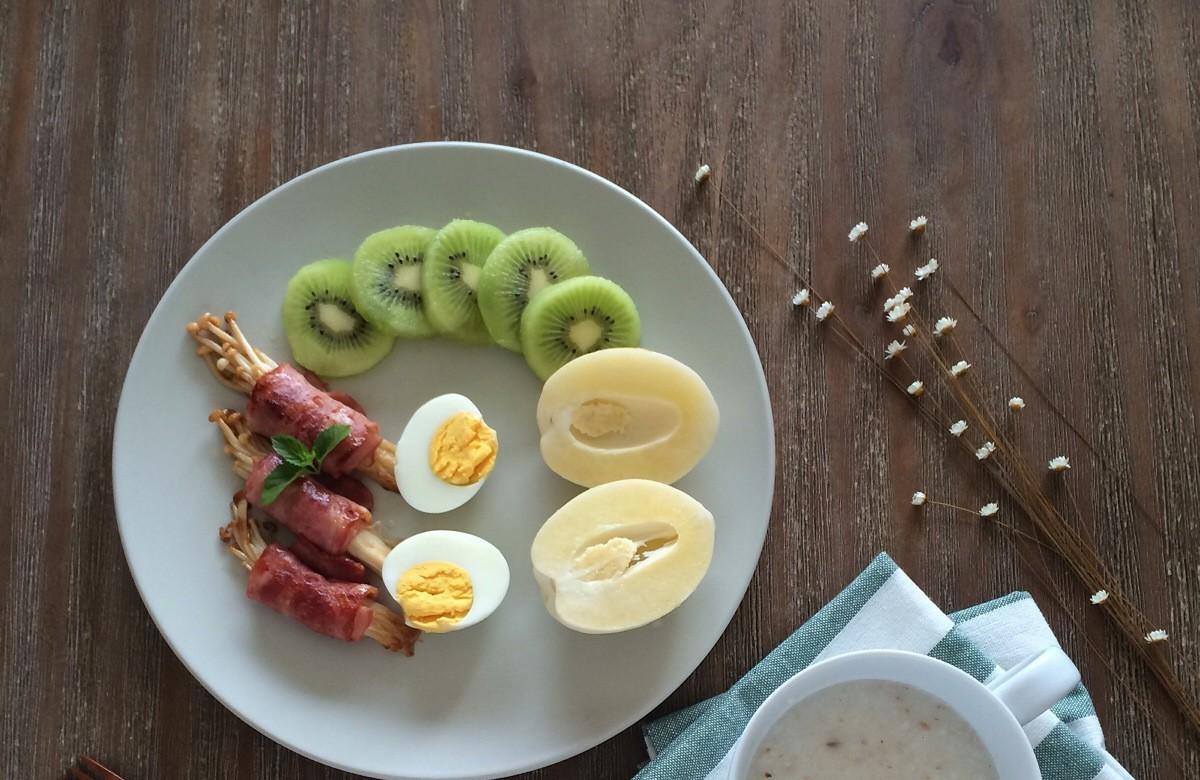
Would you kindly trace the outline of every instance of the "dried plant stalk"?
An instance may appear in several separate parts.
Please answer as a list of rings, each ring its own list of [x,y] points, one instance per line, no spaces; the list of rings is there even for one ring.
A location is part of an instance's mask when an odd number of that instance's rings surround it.
[[[989,411],[980,385],[971,372],[962,377],[950,370],[963,357],[955,338],[947,338],[943,347],[915,308],[904,309],[915,328],[912,336],[923,349],[936,376],[938,387],[945,390],[927,403],[910,392],[912,381],[897,376],[837,312],[835,307],[829,307],[821,325],[876,367],[881,375],[927,420],[947,432],[951,423],[962,418],[995,449],[981,463],[1028,520],[1029,531],[1020,530],[1017,535],[1053,552],[1064,563],[1089,594],[1104,589],[1109,595],[1100,606],[1178,709],[1195,736],[1200,736],[1200,707],[1181,682],[1158,643],[1147,639],[1156,626],[1132,600],[1103,560],[1095,543],[1083,535],[1084,522],[1077,503],[1071,496],[1069,517],[1058,509],[1042,485],[1043,470],[1034,468],[1022,457],[1014,441]],[[744,213],[718,188],[717,197],[739,220],[774,262],[798,280],[805,289],[804,302],[811,305],[827,301],[767,240]],[[963,296],[951,285],[952,291],[1040,397],[1052,412],[1105,468],[1109,468],[1095,448],[1036,384]],[[1111,662],[1088,637],[1060,594],[1050,589],[1060,606],[1082,633],[1090,649],[1112,669]],[[886,278],[888,267],[866,240],[865,225],[852,231],[851,241],[864,240],[882,273],[872,275],[875,279]],[[916,379],[917,371],[902,351],[895,351],[896,363]],[[951,436],[959,446],[974,456],[974,448],[965,436]],[[1161,533],[1163,527],[1135,500],[1139,513],[1151,520]],[[1174,758],[1182,764],[1182,754],[1171,740],[1166,741]],[[1024,554],[1018,553],[1024,565],[1038,575]],[[1145,701],[1138,702],[1147,715],[1152,711]],[[1129,685],[1114,672],[1118,684]],[[893,297],[898,292],[888,278]]]

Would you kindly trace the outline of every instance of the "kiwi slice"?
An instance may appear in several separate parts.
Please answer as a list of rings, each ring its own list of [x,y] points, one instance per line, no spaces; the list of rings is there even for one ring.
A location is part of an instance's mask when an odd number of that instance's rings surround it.
[[[640,319],[633,301],[621,287],[609,280],[593,276],[584,276],[567,280],[549,287],[533,298],[525,309],[520,327],[522,348],[527,362],[536,375],[544,381],[560,367],[575,357],[605,348],[638,346],[640,339]]]
[[[366,320],[358,313],[351,299],[352,265],[348,260],[326,259],[304,266],[289,280],[283,304],[283,324],[296,363],[322,376],[339,377],[360,373],[376,365],[392,348],[394,338]]]
[[[499,229],[484,223],[461,219],[450,222],[437,233],[426,250],[423,266],[422,289],[426,316],[436,331],[470,342],[488,344],[491,339],[477,304],[477,289],[484,264],[494,248],[505,236]]]
[[[588,274],[590,265],[573,241],[557,231],[547,227],[524,229],[511,234],[497,246],[487,260],[479,282],[478,295],[479,307],[485,324],[494,341],[501,346],[514,351],[521,351],[520,332],[521,316],[529,301],[546,288],[561,281]]]
[[[366,320],[390,335],[408,337],[424,337],[433,332],[424,314],[421,286],[422,266],[425,250],[437,231],[421,226],[406,225],[373,233],[364,240],[354,254],[351,296],[355,307]]]

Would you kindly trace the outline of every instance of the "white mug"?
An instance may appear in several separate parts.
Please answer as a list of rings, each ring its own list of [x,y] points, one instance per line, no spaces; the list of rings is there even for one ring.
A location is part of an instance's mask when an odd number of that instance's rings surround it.
[[[961,716],[978,735],[990,755],[1001,780],[1034,780],[1041,777],[1034,752],[1022,728],[1077,686],[1081,676],[1070,658],[1058,647],[1049,647],[1017,664],[984,685],[960,669],[930,657],[910,652],[887,650],[870,650],[848,653],[817,663],[790,678],[768,697],[756,711],[733,750],[731,779],[744,780],[759,746],[781,716],[798,703],[825,688],[840,683],[863,680],[889,681],[906,685],[940,699]]]

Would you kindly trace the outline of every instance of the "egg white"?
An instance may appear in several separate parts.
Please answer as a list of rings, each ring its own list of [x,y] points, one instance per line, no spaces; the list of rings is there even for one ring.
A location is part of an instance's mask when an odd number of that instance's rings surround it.
[[[408,504],[419,511],[427,513],[443,513],[460,507],[478,492],[486,480],[487,476],[470,485],[453,485],[443,481],[429,465],[429,447],[440,426],[454,415],[463,412],[482,418],[481,410],[468,398],[459,394],[444,394],[430,400],[417,409],[408,422],[396,444],[395,477],[400,494]]]
[[[510,576],[508,564],[502,553],[494,546],[480,537],[463,532],[448,530],[433,530],[414,535],[398,543],[386,557],[382,569],[382,579],[389,594],[395,597],[397,584],[401,576],[415,565],[426,562],[449,562],[465,570],[471,578],[473,593],[473,605],[465,617],[448,630],[455,631],[475,625],[493,613],[503,600],[507,592]]]

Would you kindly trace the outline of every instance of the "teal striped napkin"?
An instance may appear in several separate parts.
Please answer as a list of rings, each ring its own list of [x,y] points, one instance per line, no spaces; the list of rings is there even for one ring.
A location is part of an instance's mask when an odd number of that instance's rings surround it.
[[[768,695],[791,676],[815,662],[850,651],[869,649],[896,649],[923,653],[957,666],[983,682],[1034,652],[1058,642],[1028,593],[1019,592],[949,615],[942,613],[887,554],[880,554],[850,585],[723,694],[643,725],[643,731],[651,759],[634,780],[725,780],[729,777],[728,755],[754,711]],[[1105,750],[1102,733],[1087,691],[1081,686],[1025,728],[1046,780],[1134,780]]]

